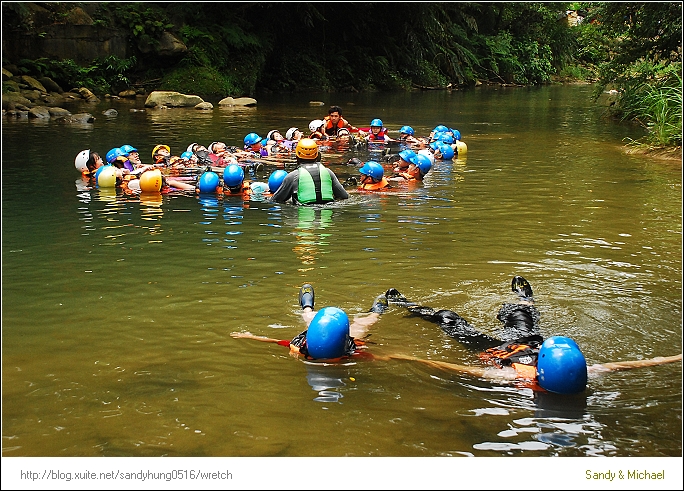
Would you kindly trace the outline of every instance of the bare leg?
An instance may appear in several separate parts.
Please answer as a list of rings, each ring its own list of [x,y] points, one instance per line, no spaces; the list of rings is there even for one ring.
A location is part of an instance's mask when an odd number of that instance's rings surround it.
[[[372,312],[367,315],[356,317],[350,325],[350,336],[356,339],[360,339],[365,337],[370,327],[379,319],[381,314],[376,312]]]

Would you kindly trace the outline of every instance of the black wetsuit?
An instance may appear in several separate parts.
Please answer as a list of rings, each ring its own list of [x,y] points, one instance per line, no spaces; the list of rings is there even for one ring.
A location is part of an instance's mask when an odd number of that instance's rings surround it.
[[[410,312],[436,324],[448,335],[462,343],[466,347],[474,351],[481,352],[481,357],[501,366],[515,364],[536,365],[538,351],[543,341],[542,337],[539,333],[538,325],[540,318],[539,312],[532,303],[532,292],[527,281],[520,277],[516,277],[514,281],[529,288],[527,295],[519,294],[527,303],[504,303],[496,316],[503,324],[504,329],[500,339],[492,337],[477,330],[465,319],[453,311],[444,309],[438,310],[428,307],[415,305],[401,297],[395,303],[404,304]]]
[[[458,314],[450,310],[435,310],[429,307],[417,306],[411,306],[407,309],[427,320],[437,323],[446,334],[460,342],[469,349],[479,352],[481,359],[500,367],[526,365],[530,367],[536,367],[539,349],[543,341],[542,336],[538,334],[537,326],[539,318],[539,313],[533,305],[523,304],[504,304],[497,315],[498,319],[504,323],[504,334],[501,339],[494,338],[477,330]]]

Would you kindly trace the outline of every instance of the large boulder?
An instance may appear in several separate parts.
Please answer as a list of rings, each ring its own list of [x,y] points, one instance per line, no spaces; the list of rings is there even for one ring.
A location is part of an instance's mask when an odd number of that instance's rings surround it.
[[[148,54],[153,53],[159,56],[177,56],[185,53],[189,50],[186,45],[172,33],[164,31],[156,44],[151,43],[145,40],[140,40],[137,45],[138,49],[144,54]]]
[[[43,94],[41,91],[37,90],[21,90],[21,95],[30,100],[30,101],[35,103],[41,101],[41,97]]]
[[[159,44],[157,48],[157,54],[161,56],[174,56],[181,55],[187,52],[188,48],[183,42],[170,32],[165,31],[161,36],[159,40]]]
[[[196,105],[195,108],[195,109],[200,110],[211,110],[213,109],[213,105],[209,102],[203,102],[201,103]]]
[[[79,87],[78,92],[81,96],[86,102],[92,102],[96,103],[100,101],[90,90],[84,87]]]
[[[62,95],[56,92],[52,92],[47,95],[42,97],[43,103],[48,106],[60,106],[66,102],[66,98]]]
[[[49,107],[47,108],[49,112],[49,113],[52,118],[56,119],[68,116],[72,115],[71,114],[68,110],[60,107]]]
[[[8,70],[4,67],[2,67],[2,79],[3,81],[11,79],[14,75],[11,71]]]
[[[25,75],[21,77],[22,80],[30,89],[37,90],[41,92],[46,93],[48,92],[42,83],[41,83],[36,79],[32,77]]]
[[[159,106],[174,107],[194,107],[203,102],[204,102],[202,98],[196,95],[187,95],[172,91],[154,91],[146,98],[145,107],[155,107]]]
[[[7,92],[2,94],[2,108],[7,110],[8,109],[13,109],[19,104],[29,107],[32,107],[33,105],[30,100],[23,96],[17,92]]]
[[[118,93],[118,97],[123,98],[135,98],[137,94],[136,90],[134,89],[128,89]]]
[[[253,106],[257,104],[256,99],[251,98],[247,97],[235,98],[231,97],[227,97],[218,102],[219,106]]]
[[[64,91],[56,82],[49,77],[42,77],[37,80],[46,88],[48,92],[56,92],[62,94]]]
[[[29,110],[29,115],[28,113],[29,118],[42,119],[50,119],[50,114],[48,108],[44,106],[35,106]]]

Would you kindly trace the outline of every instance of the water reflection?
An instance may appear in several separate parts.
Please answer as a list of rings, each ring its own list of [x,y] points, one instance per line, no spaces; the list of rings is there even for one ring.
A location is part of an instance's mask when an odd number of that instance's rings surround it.
[[[345,367],[335,365],[316,363],[305,363],[307,373],[306,377],[307,381],[314,391],[318,392],[318,396],[312,400],[319,402],[340,403],[340,399],[344,397],[340,389],[347,386],[343,379],[347,376]]]
[[[590,452],[598,454],[602,451],[594,445],[603,426],[587,410],[587,394],[562,395],[521,387],[476,387],[468,386],[489,394],[486,398],[493,406],[474,409],[471,411],[478,416],[514,416],[522,411],[530,414],[529,417],[506,419],[506,428],[495,433],[501,440],[497,441],[489,440],[473,444],[473,449],[511,455],[527,452],[543,452],[543,454],[584,455]]]
[[[318,257],[325,252],[325,248],[330,245],[330,241],[331,233],[324,232],[332,223],[333,210],[329,208],[323,208],[311,206],[301,206],[297,207],[298,221],[297,225],[292,233],[296,238],[296,242],[293,248],[294,253],[298,256],[304,267],[297,269],[301,272],[312,270],[315,263]]]

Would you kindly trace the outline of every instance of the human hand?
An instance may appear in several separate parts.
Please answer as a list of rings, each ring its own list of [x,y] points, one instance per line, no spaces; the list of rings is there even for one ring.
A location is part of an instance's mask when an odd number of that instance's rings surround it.
[[[251,333],[247,332],[231,332],[230,335],[231,337],[236,338],[250,338],[254,336]]]

